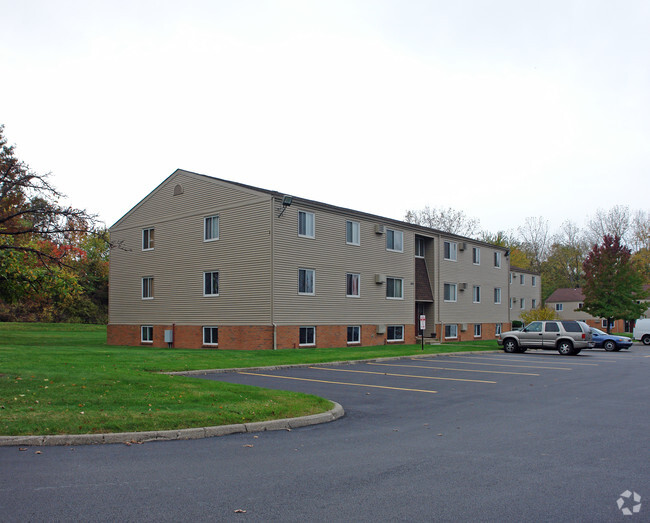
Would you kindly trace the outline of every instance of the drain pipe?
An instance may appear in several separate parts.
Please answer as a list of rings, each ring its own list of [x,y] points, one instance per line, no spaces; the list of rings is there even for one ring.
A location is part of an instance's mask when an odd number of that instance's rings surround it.
[[[272,323],[273,327],[273,350],[277,350],[277,325],[276,323]]]

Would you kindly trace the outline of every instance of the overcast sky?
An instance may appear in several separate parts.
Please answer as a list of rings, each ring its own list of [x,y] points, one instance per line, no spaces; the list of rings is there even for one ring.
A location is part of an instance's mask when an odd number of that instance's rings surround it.
[[[493,232],[517,228],[527,217],[545,216],[554,228],[567,218],[581,226],[594,210],[620,204],[648,211],[650,186],[650,3],[646,0],[494,0],[193,1],[0,0],[0,72],[0,119],[9,142],[17,144],[17,155],[38,172],[52,171],[54,185],[69,196],[69,203],[96,213],[110,226],[175,170],[179,168],[398,219],[409,209],[450,206],[480,220],[482,228]]]

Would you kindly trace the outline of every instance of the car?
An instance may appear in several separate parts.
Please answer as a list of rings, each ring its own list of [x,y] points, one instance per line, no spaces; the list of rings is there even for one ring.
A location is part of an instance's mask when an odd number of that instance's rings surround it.
[[[611,335],[596,328],[591,328],[592,338],[595,344],[593,348],[603,348],[607,351],[619,351],[622,349],[628,349],[633,345],[633,341],[631,339],[624,336]]]
[[[637,320],[633,329],[633,339],[642,341],[646,345],[650,345],[650,318],[646,318]]]
[[[548,321],[533,321],[520,331],[508,331],[499,335],[497,341],[505,352],[514,353],[524,352],[528,349],[555,349],[562,355],[577,355],[583,348],[592,348],[594,344],[589,326],[583,322],[570,320],[558,321]]]

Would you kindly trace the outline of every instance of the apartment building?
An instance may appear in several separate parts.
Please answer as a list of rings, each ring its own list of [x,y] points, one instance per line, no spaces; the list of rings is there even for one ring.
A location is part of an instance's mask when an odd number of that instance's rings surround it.
[[[539,273],[529,270],[511,266],[509,276],[509,292],[510,290],[509,304],[511,320],[515,320],[519,319],[521,313],[527,311],[537,308],[541,306],[541,277]]]
[[[493,339],[500,329],[510,329],[508,252],[505,248],[399,221],[178,169],[109,229],[112,242],[120,246],[111,250],[108,343],[116,345],[147,345],[189,348],[260,349],[307,347],[335,347],[417,342],[420,316],[426,317],[425,337],[447,340]]]

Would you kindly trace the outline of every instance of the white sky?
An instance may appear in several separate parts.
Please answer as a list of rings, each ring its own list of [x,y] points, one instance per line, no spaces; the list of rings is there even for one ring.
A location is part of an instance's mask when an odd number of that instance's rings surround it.
[[[9,142],[17,144],[17,155],[38,172],[52,171],[54,185],[69,196],[69,203],[95,213],[110,226],[178,167],[184,169],[398,219],[409,209],[450,206],[480,220],[483,230],[513,230],[529,216],[545,216],[554,228],[567,218],[582,226],[594,210],[620,204],[647,211],[650,185],[650,3],[646,0],[470,0],[182,1],[0,0],[0,119]]]

